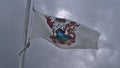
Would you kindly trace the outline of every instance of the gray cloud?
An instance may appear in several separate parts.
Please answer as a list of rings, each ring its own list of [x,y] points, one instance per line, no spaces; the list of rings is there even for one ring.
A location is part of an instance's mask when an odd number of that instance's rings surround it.
[[[0,0],[0,68],[17,68],[19,56],[18,57],[18,53],[20,49],[22,40],[21,39],[23,31],[23,26],[25,7],[25,1],[21,0],[22,1],[14,0]]]
[[[99,49],[97,50],[93,50],[89,49],[85,50],[68,50],[60,49],[56,47],[52,44],[40,38],[35,40],[31,40],[31,47],[27,50],[25,64],[25,68],[118,68],[120,67],[119,62],[120,64],[120,52],[119,48],[120,40],[120,30],[119,32],[120,25],[119,20],[120,22],[120,10],[119,5],[120,7],[120,1],[118,0],[73,0],[58,0],[50,0],[52,1],[46,0],[37,0],[35,4],[39,11],[43,12],[50,15],[56,15],[60,10],[64,10],[69,13],[70,13],[71,16],[66,18],[76,21],[100,32],[101,34],[99,42]],[[18,55],[19,52],[22,48],[22,38],[24,19],[24,15],[25,11],[26,1],[22,0],[19,1],[15,0],[1,0],[0,3],[1,12],[0,13],[0,68],[17,68],[19,56]]]

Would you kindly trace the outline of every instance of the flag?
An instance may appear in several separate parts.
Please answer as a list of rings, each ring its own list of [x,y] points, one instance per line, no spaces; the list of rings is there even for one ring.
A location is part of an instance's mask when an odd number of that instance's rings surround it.
[[[34,12],[32,16],[33,16],[32,19],[33,20],[32,23],[32,30],[31,39],[33,39],[40,38],[40,37],[51,43],[60,48],[67,49],[97,49],[98,47],[98,41],[100,33],[95,30],[89,28],[84,26],[77,22],[63,18],[59,18],[54,16],[47,15],[39,12],[39,11],[34,10]]]

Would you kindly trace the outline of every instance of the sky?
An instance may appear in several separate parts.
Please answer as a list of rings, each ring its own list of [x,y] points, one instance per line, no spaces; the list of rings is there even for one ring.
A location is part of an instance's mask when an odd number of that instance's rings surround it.
[[[31,41],[31,45],[29,49],[27,50],[26,55],[25,64],[25,68],[120,68],[120,64],[119,66],[120,60],[120,45],[120,35],[120,30],[119,32],[120,26],[120,1],[118,0],[37,0],[33,3],[35,3],[35,7],[41,12],[51,15],[59,17],[65,17],[65,18],[79,22],[84,25],[91,28],[96,30],[101,33],[98,44],[98,50],[88,49],[66,49],[61,49],[57,47],[43,39],[39,38]],[[19,59],[19,53],[22,48],[22,43],[24,20],[26,4],[26,0],[0,0],[0,68],[17,68]]]

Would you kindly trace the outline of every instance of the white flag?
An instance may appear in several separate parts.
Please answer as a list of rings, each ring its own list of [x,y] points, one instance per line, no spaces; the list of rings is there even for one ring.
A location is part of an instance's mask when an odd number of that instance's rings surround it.
[[[77,23],[77,22],[69,20],[62,18],[58,18],[53,16],[49,16],[41,13],[37,11],[35,11],[33,15],[33,20],[32,24],[33,24],[32,28],[32,32],[31,39],[39,38],[40,37],[52,43],[56,46],[60,48],[67,49],[96,49],[98,48],[98,44],[99,34],[100,36],[99,32],[98,32],[94,30],[89,28]]]

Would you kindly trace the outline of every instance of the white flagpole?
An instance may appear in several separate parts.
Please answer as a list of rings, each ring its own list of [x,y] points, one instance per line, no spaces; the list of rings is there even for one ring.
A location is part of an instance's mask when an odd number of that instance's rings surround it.
[[[27,3],[25,15],[24,28],[24,33],[23,38],[24,48],[25,48],[30,45],[27,44],[29,43],[28,36],[28,28],[30,15],[30,11],[31,7],[30,8],[31,4],[31,0],[27,0]],[[22,51],[24,52],[21,52],[19,60],[18,68],[24,68],[25,57],[25,53],[26,49],[24,50]]]

